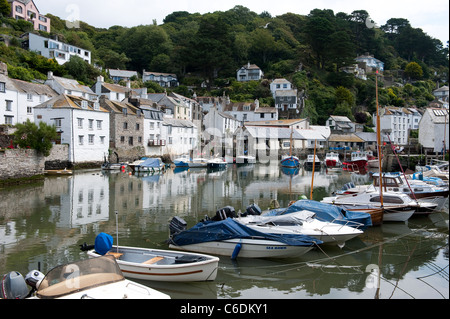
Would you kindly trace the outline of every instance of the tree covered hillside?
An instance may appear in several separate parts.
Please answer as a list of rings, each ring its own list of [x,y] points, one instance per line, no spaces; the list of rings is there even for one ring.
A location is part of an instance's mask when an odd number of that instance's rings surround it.
[[[384,26],[374,27],[370,22],[369,13],[359,9],[350,14],[316,9],[305,15],[289,13],[274,17],[266,12],[258,14],[240,5],[227,11],[203,14],[180,11],[168,15],[160,26],[155,22],[130,28],[115,25],[108,29],[100,29],[82,22],[79,29],[67,28],[65,21],[48,14],[52,22],[52,34],[72,44],[92,51],[93,63],[104,68],[136,70],[140,73],[144,70],[159,72],[176,73],[182,86],[176,90],[189,96],[188,87],[196,87],[196,95],[229,95],[233,101],[250,101],[258,98],[264,104],[273,105],[268,80],[283,77],[291,81],[306,98],[306,105],[299,116],[310,118],[313,124],[323,124],[330,114],[345,115],[361,122],[366,122],[365,112],[374,112],[375,84],[373,75],[366,81],[359,80],[349,74],[340,72],[341,67],[353,64],[357,56],[368,52],[385,63],[385,76],[392,80],[390,84],[381,82],[380,103],[385,105],[425,107],[434,98],[431,94],[437,82],[448,83],[448,41],[445,48],[440,41],[429,36],[420,29],[414,28],[405,18],[391,18]],[[64,75],[74,77],[88,84],[93,84],[98,71],[83,65],[78,60],[58,71]],[[266,80],[256,83],[239,83],[235,81],[236,70],[249,62],[257,65],[264,71]],[[34,63],[24,59],[15,60],[10,57],[9,64],[16,66],[35,68]],[[1,59],[6,55],[15,55],[4,47],[0,47]],[[207,88],[200,88],[201,83],[207,83]],[[161,89],[153,86],[148,89],[154,91]],[[38,72],[45,74],[45,67]],[[391,87],[392,83],[402,83]]]

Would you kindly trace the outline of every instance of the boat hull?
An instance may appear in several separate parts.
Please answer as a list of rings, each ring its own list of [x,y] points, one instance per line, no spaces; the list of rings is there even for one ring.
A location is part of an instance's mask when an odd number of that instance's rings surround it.
[[[294,157],[287,157],[281,161],[281,165],[282,167],[291,168],[295,168],[300,166],[300,163],[298,158]]]
[[[170,251],[127,247],[123,247],[119,246],[119,250],[120,256],[116,257],[116,261],[124,276],[128,278],[153,281],[176,282],[187,282],[210,281],[216,280],[219,258],[216,257],[190,253],[182,253],[174,251]],[[205,260],[189,263],[181,263],[177,264],[172,262],[175,257],[186,256],[201,257]],[[100,256],[95,251],[92,250],[87,253],[92,258]],[[152,263],[148,262],[162,257],[166,258]],[[114,245],[111,251],[117,251]]]
[[[293,258],[301,256],[311,250],[314,246],[293,246],[285,244],[284,243],[261,239],[232,239],[228,240],[206,242],[195,244],[179,246],[171,244],[169,248],[186,251],[192,251],[215,255],[232,257],[237,245],[241,244],[241,249],[239,252],[238,257],[247,258]]]

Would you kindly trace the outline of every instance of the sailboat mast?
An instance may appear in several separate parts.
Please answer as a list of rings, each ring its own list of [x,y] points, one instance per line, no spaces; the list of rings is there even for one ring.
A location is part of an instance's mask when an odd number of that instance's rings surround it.
[[[378,70],[377,70],[375,75],[376,91],[376,101],[377,123],[377,140],[378,154],[379,172],[379,176],[380,176],[379,180],[380,186],[379,184],[380,200],[381,206],[383,209],[384,204],[383,197],[383,189],[382,191],[383,186],[382,165],[381,141],[381,129],[380,125],[381,125],[379,110],[378,91]]]

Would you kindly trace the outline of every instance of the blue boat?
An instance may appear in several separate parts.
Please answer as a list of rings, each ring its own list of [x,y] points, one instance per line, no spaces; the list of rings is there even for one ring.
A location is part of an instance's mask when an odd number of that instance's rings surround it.
[[[373,225],[371,216],[369,213],[356,211],[350,211],[337,206],[311,200],[304,199],[297,201],[287,208],[276,209],[263,214],[266,216],[284,215],[304,210],[307,210],[315,213],[317,218],[322,221],[338,223],[353,227],[356,227],[360,229],[364,229]]]
[[[294,156],[290,156],[283,158],[281,161],[281,165],[282,167],[291,168],[296,168],[300,166],[300,161],[298,157]]]

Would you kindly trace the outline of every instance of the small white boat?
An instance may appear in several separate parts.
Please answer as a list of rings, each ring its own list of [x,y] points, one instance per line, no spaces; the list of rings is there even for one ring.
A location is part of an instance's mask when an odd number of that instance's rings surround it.
[[[237,156],[236,159],[236,164],[238,165],[255,164],[256,162],[256,157],[249,155],[243,155],[241,156]]]
[[[114,163],[104,162],[101,167],[102,170],[124,170],[127,168],[128,164],[126,163]]]
[[[313,168],[313,167],[317,170],[321,168],[321,162],[318,156],[316,155],[308,155],[306,161],[305,159],[304,165],[305,169],[310,170],[314,169]]]
[[[218,221],[208,221],[199,223],[190,229],[186,229],[187,224],[184,220],[178,217],[174,217],[170,224],[170,248],[179,250],[197,252],[215,255],[226,256],[236,259],[238,256],[244,258],[289,258],[298,257],[310,251],[314,246],[323,243],[320,240],[302,235],[278,234],[265,234],[252,229],[230,218]]]
[[[296,212],[290,214],[277,216],[261,216],[249,215],[245,217],[240,217],[236,218],[237,221],[251,228],[264,233],[285,234],[300,234],[310,236],[319,239],[325,244],[333,244],[342,245],[347,241],[364,233],[362,230],[344,225],[330,222],[324,222],[315,218],[315,213],[307,210],[302,211]]]
[[[224,159],[220,158],[215,158],[208,160],[207,165],[208,168],[217,169],[224,169],[227,167],[227,163]]]
[[[326,154],[324,162],[327,169],[332,170],[342,170],[342,163],[341,161],[338,153],[331,152]]]
[[[149,173],[160,172],[164,171],[165,167],[165,165],[160,158],[143,158],[139,160],[132,163],[128,165],[134,173],[138,172]]]
[[[234,239],[218,241],[204,242],[195,244],[179,246],[177,245],[171,244],[169,248],[186,251],[193,251],[216,255],[223,256],[232,257],[238,246],[242,248],[239,249],[239,257],[246,258],[293,258],[301,256],[309,251],[314,247],[310,246],[293,246],[283,243],[271,240],[267,240],[256,238],[250,239]]]
[[[433,211],[437,208],[437,204],[425,201],[414,201],[406,194],[391,192],[383,192],[383,204],[384,212],[383,221],[406,221],[415,213],[428,213]],[[341,195],[323,198],[322,202],[339,206],[349,210],[355,210],[363,208],[381,208],[381,199],[378,191],[367,189],[367,191],[348,195]]]
[[[135,282],[125,279],[120,269],[113,256],[103,256],[98,258],[91,258],[55,267],[45,275],[36,270],[31,271],[25,278],[17,272],[13,272],[4,277],[2,284],[1,294],[2,298],[15,299],[170,299],[169,296],[156,290]],[[27,283],[32,289],[27,288]]]
[[[202,254],[184,253],[173,251],[131,247],[118,246],[113,246],[108,254],[115,256],[118,264],[125,277],[144,280],[172,282],[182,282],[211,281],[215,280],[217,274],[219,258]],[[102,256],[94,250],[90,250],[86,253],[91,257],[98,257]]]

